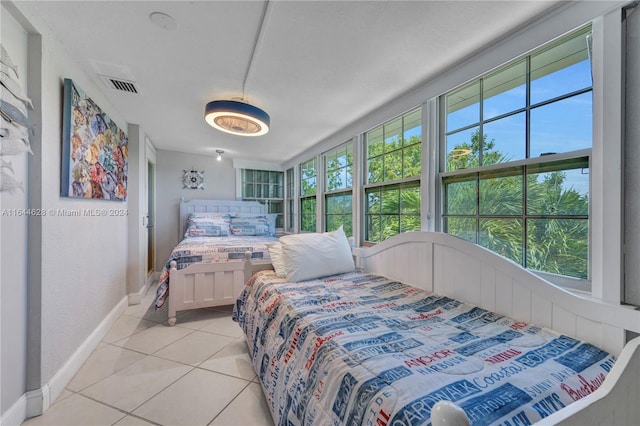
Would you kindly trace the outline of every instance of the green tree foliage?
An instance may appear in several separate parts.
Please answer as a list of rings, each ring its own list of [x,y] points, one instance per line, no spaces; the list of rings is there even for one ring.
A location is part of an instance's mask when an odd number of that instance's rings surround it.
[[[400,137],[396,137],[386,141],[369,141],[368,145],[368,183],[374,183],[391,181],[393,180],[420,176],[421,170],[421,140],[418,136],[413,136],[407,141]]]
[[[421,225],[420,210],[420,197],[419,182],[415,181],[411,183],[372,188],[366,191],[367,203],[367,211],[366,215],[368,235],[366,237],[367,241],[379,242],[399,233],[403,232],[420,230]],[[367,145],[368,169],[368,183],[384,182],[419,177],[421,172],[421,137],[414,135],[406,139],[399,132],[383,140],[381,132],[377,133],[373,131]]]
[[[368,241],[379,242],[399,233],[410,231],[417,231],[421,229],[420,206],[420,191],[419,184],[415,183],[410,185],[395,185],[387,187],[378,187],[367,191],[367,202],[368,206],[367,217]]]
[[[475,242],[531,269],[587,279],[588,267],[588,196],[567,185],[567,170],[588,167],[587,161],[577,160],[540,168],[532,167],[525,172],[523,167],[506,168],[496,172],[483,172],[451,177],[445,181],[445,227],[447,232]],[[494,141],[486,141],[486,136],[480,138],[479,131],[474,133],[470,142],[457,145],[447,159],[447,170],[471,169],[480,165],[494,164],[509,161],[498,151],[493,150]]]

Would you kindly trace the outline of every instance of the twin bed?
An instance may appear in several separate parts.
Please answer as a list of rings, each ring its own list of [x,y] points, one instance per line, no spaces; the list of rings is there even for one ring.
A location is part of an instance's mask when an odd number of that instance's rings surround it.
[[[266,206],[257,202],[218,200],[194,200],[187,202],[181,199],[179,229],[180,243],[174,248],[161,273],[156,294],[155,308],[159,310],[168,301],[168,321],[171,326],[175,325],[178,311],[233,304],[243,287],[247,276],[256,271],[270,267],[270,262],[267,244],[276,241],[275,232],[275,217],[267,213]]]
[[[282,237],[279,258],[254,260],[248,256],[237,262],[192,265],[175,272],[179,275],[220,274],[215,268],[234,267],[234,273],[248,283],[233,288],[233,295],[219,302],[234,304],[234,318],[245,332],[252,361],[276,424],[439,424],[438,415],[452,409],[455,417],[445,417],[445,425],[458,423],[516,425],[538,422],[545,424],[637,424],[640,418],[640,339],[630,340],[640,332],[640,312],[630,307],[609,304],[564,291],[511,262],[477,246],[446,234],[416,232],[399,235],[370,248],[353,248],[352,270],[336,271],[333,265],[343,265],[346,239],[334,233],[316,234],[333,238],[328,244],[341,244],[335,251],[313,241],[317,254],[299,242],[308,237]],[[328,265],[325,270],[305,276],[309,268],[296,268],[306,262]],[[325,252],[340,252],[343,259],[321,258]],[[177,295],[172,271],[169,304]],[[193,284],[197,294],[197,279],[185,278]]]

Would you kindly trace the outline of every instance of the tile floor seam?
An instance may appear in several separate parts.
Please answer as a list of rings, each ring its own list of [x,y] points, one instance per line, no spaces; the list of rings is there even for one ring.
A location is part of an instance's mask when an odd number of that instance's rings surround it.
[[[234,328],[230,320],[232,313],[230,307],[221,307],[205,308],[208,312],[183,316],[184,325],[176,324],[182,330],[176,334],[185,334],[150,353],[140,351],[154,349],[154,343],[162,344],[164,333],[152,332],[152,336],[160,336],[159,339],[150,339],[147,345],[138,345],[138,350],[124,346],[127,340],[144,331],[161,327],[169,329],[166,321],[160,322],[156,320],[145,318],[149,311],[140,312],[139,314],[123,313],[120,318],[125,317],[121,328],[116,330],[116,334],[121,331],[130,332],[115,341],[107,341],[103,338],[91,353],[90,358],[100,349],[108,347],[107,352],[115,356],[109,358],[107,368],[97,370],[109,374],[92,383],[85,385],[80,389],[74,390],[64,387],[67,393],[63,399],[58,399],[52,406],[68,398],[75,397],[72,405],[61,409],[71,424],[77,416],[72,407],[83,398],[102,407],[98,410],[110,409],[114,411],[113,416],[120,416],[112,425],[136,423],[135,419],[157,426],[164,426],[164,416],[157,417],[155,421],[145,418],[146,411],[134,412],[166,392],[173,392],[170,388],[175,386],[182,380],[187,380],[187,376],[198,371],[217,375],[219,381],[233,379],[239,387],[238,391],[226,396],[231,398],[208,422],[205,415],[200,426],[210,425],[217,420],[234,423],[233,419],[244,400],[255,392],[251,386],[255,383],[260,386],[251,361],[246,359],[247,347],[244,335],[240,336],[233,332]],[[137,406],[131,407],[127,404],[120,408],[99,399],[104,397],[107,401],[111,401],[107,395],[97,394],[90,396],[84,393],[90,388],[105,380],[112,379],[123,371],[135,364],[144,361],[159,360],[172,363],[184,372],[159,389],[155,388],[153,393],[140,402],[131,400]],[[164,357],[158,354],[175,344],[178,351],[174,354],[179,360]],[[272,418],[266,407],[244,407],[239,410],[259,410],[260,418]],[[228,369],[226,365],[236,359],[241,360],[241,368]],[[120,366],[127,357],[140,358],[128,365]],[[204,368],[203,364],[211,360],[215,360],[212,364],[216,369]],[[158,370],[154,373],[154,378],[163,375],[163,371]],[[172,356],[173,348],[166,351],[166,356]],[[229,332],[225,334],[216,332],[218,328]],[[99,353],[93,363],[103,359]],[[190,357],[190,348],[198,352]],[[239,340],[245,345],[240,349]],[[186,352],[181,352],[180,347],[186,348]],[[226,349],[230,353],[226,355],[222,354]],[[190,359],[196,361],[192,364],[188,363]],[[43,424],[47,424],[45,412],[45,418]],[[203,355],[205,360],[199,361]],[[123,351],[118,353],[115,348]],[[207,327],[212,331],[202,329]],[[214,349],[209,354],[208,349]],[[109,422],[115,421],[109,417]],[[140,329],[130,330],[142,326]],[[138,342],[146,340],[140,338]],[[93,377],[89,374],[85,377]]]
[[[251,384],[252,382],[249,381],[236,395],[236,396],[229,401],[207,424],[207,426],[211,426],[211,425],[215,420],[217,418],[241,395]]]
[[[185,364],[181,364],[183,365],[191,367],[191,369],[182,375],[177,378],[172,382],[167,385],[154,394],[149,398],[131,410],[131,414],[132,413],[147,403],[152,399],[161,393],[180,380],[195,369],[195,367]],[[165,359],[158,357],[154,357],[156,358],[164,360]],[[147,355],[150,356],[154,356],[152,355]]]
[[[140,358],[139,360],[135,361],[128,365],[123,366],[119,369],[115,370],[108,375],[88,385],[87,385],[76,391],[74,391],[67,386],[72,383],[74,378],[79,374],[80,370],[76,372],[65,388],[71,392],[78,393],[80,394],[91,386],[95,385],[121,371],[140,361],[145,358]],[[133,349],[125,348],[111,343],[103,342],[106,345],[112,346],[123,350],[127,350],[144,356],[150,355]],[[85,362],[86,363],[94,354],[99,348],[95,348]]]
[[[121,346],[118,345],[114,343],[103,342],[101,343],[105,343],[107,345],[114,346],[114,347],[130,351],[146,356],[150,355],[150,354],[134,349]],[[127,367],[124,367],[117,371],[119,371]],[[94,349],[94,353],[96,350],[98,349]],[[93,356],[93,351],[92,354]]]
[[[148,423],[149,423],[155,426],[164,426],[163,424],[155,422],[149,419],[142,417],[142,416],[131,413],[127,413],[127,415],[115,423],[112,424],[112,426],[116,425],[128,416],[136,418]]]
[[[130,337],[132,336],[128,336],[113,343],[115,345],[121,348],[138,352],[143,353],[146,355],[152,355],[161,350],[183,338],[198,330],[187,329],[189,328],[181,328],[184,330],[189,330],[190,332],[181,337],[180,337],[176,340],[169,343],[159,348],[153,352],[149,353],[141,352],[129,347],[117,345],[117,343]],[[153,326],[141,331],[145,331],[155,327],[157,326]],[[163,324],[158,324],[161,325]]]
[[[231,340],[233,341],[229,342],[219,349],[212,354],[207,358],[196,365],[196,367],[200,367],[200,365],[206,362],[212,358],[230,345],[236,340]],[[227,336],[221,336],[224,337],[229,337]]]
[[[118,419],[114,424],[119,422],[123,420],[127,415],[131,414],[125,410],[122,409],[99,400],[87,395],[85,395],[79,392],[72,392],[75,394],[79,396],[90,400],[101,405],[117,411],[124,414],[124,416]]]
[[[209,334],[213,334],[217,336],[220,336],[232,338],[235,340],[239,339],[239,337],[237,336],[231,336],[219,333],[212,332],[203,330],[201,329],[196,330],[201,332]]]
[[[242,380],[251,383],[256,376],[254,373],[254,377],[252,379],[248,379],[241,377],[235,376],[231,374],[214,370],[208,369],[204,367],[196,366],[194,368],[208,372],[212,372],[215,373],[229,377],[236,379]],[[207,360],[203,361],[206,362]]]

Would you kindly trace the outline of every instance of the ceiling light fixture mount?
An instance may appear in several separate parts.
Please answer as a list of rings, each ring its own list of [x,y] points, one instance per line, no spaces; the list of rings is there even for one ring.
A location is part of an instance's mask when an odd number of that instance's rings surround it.
[[[165,30],[170,31],[176,31],[178,28],[178,24],[176,20],[171,16],[165,13],[161,12],[154,12],[149,15],[150,21],[157,26]]]
[[[253,48],[247,66],[242,86],[242,97],[237,100],[217,100],[206,103],[204,118],[206,122],[213,127],[221,131],[232,134],[242,136],[258,136],[266,134],[269,130],[270,126],[270,116],[263,110],[245,101],[245,90],[257,49],[261,36],[265,29],[266,18],[268,14],[269,6],[269,0],[265,0],[263,7],[261,21],[255,37]]]
[[[269,130],[270,122],[270,117],[266,112],[259,108],[241,101],[229,100],[218,100],[207,103],[205,110],[205,120],[208,124],[217,129],[224,132],[244,136],[258,136],[266,134]]]

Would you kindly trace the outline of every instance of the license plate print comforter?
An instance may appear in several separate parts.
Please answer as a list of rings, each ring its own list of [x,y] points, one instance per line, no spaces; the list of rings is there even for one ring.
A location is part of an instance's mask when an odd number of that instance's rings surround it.
[[[168,295],[169,273],[171,261],[176,261],[178,271],[194,263],[223,263],[244,261],[246,251],[250,251],[252,260],[269,260],[269,253],[266,243],[277,242],[277,238],[269,236],[232,236],[230,237],[191,237],[183,239],[173,250],[160,275],[158,287],[156,291],[156,309],[160,309],[165,302]]]
[[[612,355],[592,345],[532,324],[520,322],[450,298],[438,296],[376,275],[352,273],[297,283],[288,283],[269,270],[253,276],[238,299],[232,316],[245,331],[251,357],[276,425],[429,425],[431,408],[440,400],[453,401],[465,411],[473,425],[526,425],[538,421],[598,388],[615,361]]]

